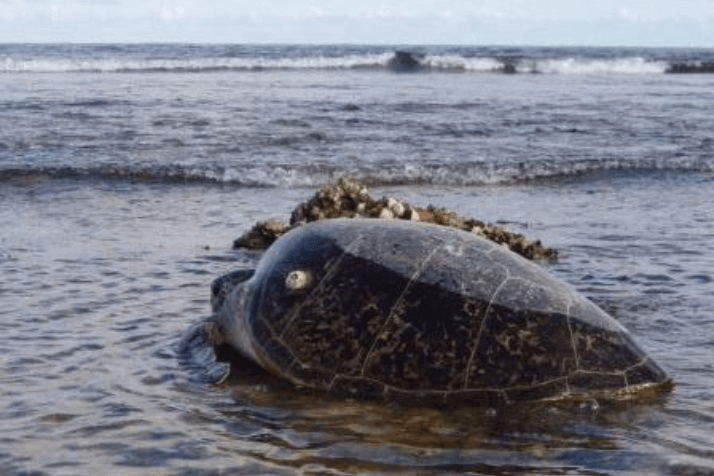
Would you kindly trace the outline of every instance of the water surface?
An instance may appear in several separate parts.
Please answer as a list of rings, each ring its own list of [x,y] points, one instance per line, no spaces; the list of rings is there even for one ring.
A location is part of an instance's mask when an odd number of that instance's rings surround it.
[[[714,244],[711,75],[669,75],[664,71],[614,72],[615,60],[649,65],[678,59],[667,51],[519,49],[520,62],[560,61],[559,70],[507,75],[498,70],[428,70],[406,75],[383,67],[289,67],[186,69],[185,64],[219,60],[212,48],[149,47],[117,51],[17,46],[0,48],[0,62],[45,66],[0,72],[0,423],[0,474],[206,474],[709,474],[714,472]],[[318,184],[347,174],[368,181],[373,196],[394,196],[419,205],[433,204],[503,225],[560,250],[560,262],[540,265],[570,283],[623,323],[677,384],[672,392],[644,402],[518,405],[514,407],[434,409],[340,400],[294,388],[249,369],[219,386],[208,385],[179,361],[176,348],[184,331],[210,314],[209,285],[220,274],[256,265],[259,254],[231,249],[231,242],[257,220],[288,216],[295,204],[310,197]],[[238,49],[248,61],[316,62],[318,58],[346,58],[393,54],[394,48],[314,50]],[[573,72],[565,67],[571,57],[591,66],[604,58],[610,70]],[[184,61],[179,69],[130,66],[151,56],[153,61]],[[501,51],[461,50],[456,57],[500,57]],[[94,62],[110,59],[121,67],[103,70]],[[711,52],[704,51],[679,59],[700,62]],[[89,68],[52,67],[78,61],[91,64]]]

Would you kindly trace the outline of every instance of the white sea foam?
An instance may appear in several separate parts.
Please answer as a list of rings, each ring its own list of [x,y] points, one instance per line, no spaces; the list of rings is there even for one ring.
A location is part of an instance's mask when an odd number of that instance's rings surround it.
[[[178,71],[244,70],[283,69],[289,70],[377,68],[385,67],[393,56],[390,52],[382,54],[341,56],[337,57],[317,56],[293,58],[208,58],[176,59],[84,59],[80,60],[40,58],[32,59],[18,59],[7,57],[0,60],[0,72],[9,73],[34,72],[105,72]]]
[[[422,65],[435,69],[454,70],[458,70],[476,72],[489,72],[501,70],[503,67],[503,63],[494,58],[484,57],[476,57],[470,58],[454,55],[430,56],[425,57],[422,61]]]
[[[347,170],[338,168],[315,171],[314,167],[292,166],[240,166],[218,167],[214,165],[178,164],[171,166],[150,166],[102,165],[91,167],[74,166],[56,167],[35,167],[0,170],[0,181],[37,175],[61,178],[113,178],[155,182],[203,182],[229,184],[247,187],[311,187],[335,180],[345,175],[352,176],[373,185],[427,184],[445,186],[494,185],[526,181],[558,179],[615,171],[637,173],[660,171],[714,173],[714,163],[701,159],[681,157],[677,159],[652,159],[648,160],[617,158],[583,161],[556,160],[487,162],[483,161],[455,164],[428,164],[416,162],[388,165],[382,164],[364,165],[358,169]]]
[[[642,58],[634,57],[632,58],[608,59],[601,60],[568,58],[538,60],[534,62],[520,64],[516,67],[518,72],[533,72],[547,74],[582,75],[638,74],[662,74],[667,71],[668,65],[665,61],[647,61]]]
[[[289,58],[247,57],[237,57],[227,58],[219,57],[180,59],[101,58],[93,59],[44,58],[0,58],[0,73],[44,72],[48,73],[69,72],[193,72],[224,70],[326,70],[377,69],[388,68],[394,53],[335,56],[309,56]],[[645,74],[661,74],[667,71],[669,64],[664,61],[648,61],[640,57],[612,59],[586,59],[570,58],[511,60],[492,57],[467,57],[456,55],[427,55],[423,57],[416,56],[422,66],[434,71],[455,71],[489,73],[502,71],[508,66],[513,66],[517,73],[530,73],[576,75]]]

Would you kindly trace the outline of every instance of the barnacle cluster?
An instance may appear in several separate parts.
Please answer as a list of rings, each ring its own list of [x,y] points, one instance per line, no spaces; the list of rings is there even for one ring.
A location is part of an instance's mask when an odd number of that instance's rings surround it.
[[[258,223],[250,230],[234,241],[234,248],[266,249],[280,236],[291,229],[313,221],[344,217],[359,217],[385,219],[401,219],[427,222],[475,233],[488,239],[508,247],[513,251],[529,259],[539,259],[556,260],[558,255],[556,250],[543,246],[540,241],[530,241],[522,235],[508,231],[504,228],[475,219],[463,217],[452,211],[431,206],[425,207],[418,207],[396,199],[387,197],[376,199],[369,195],[365,186],[356,180],[344,178],[333,184],[323,185],[311,199],[298,205],[292,213],[289,224],[273,219]]]

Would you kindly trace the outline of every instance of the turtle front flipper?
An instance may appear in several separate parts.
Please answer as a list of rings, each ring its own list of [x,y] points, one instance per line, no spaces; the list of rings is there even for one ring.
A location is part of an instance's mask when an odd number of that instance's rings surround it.
[[[219,326],[215,321],[209,319],[191,327],[180,341],[178,350],[182,363],[194,370],[200,381],[219,384],[227,378],[230,372],[230,363],[219,357],[220,349],[224,344],[221,337]]]

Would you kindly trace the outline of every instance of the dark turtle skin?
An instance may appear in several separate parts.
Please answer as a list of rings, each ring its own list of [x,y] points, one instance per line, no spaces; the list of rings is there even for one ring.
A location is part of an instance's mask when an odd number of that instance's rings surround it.
[[[347,397],[396,399],[430,404],[451,403],[487,404],[608,393],[629,393],[669,381],[664,371],[641,350],[624,327],[583,296],[536,265],[506,249],[471,233],[417,222],[367,219],[337,219],[314,222],[288,232],[268,249],[255,271],[241,271],[222,277],[213,284],[213,340],[226,343],[267,370],[298,385],[323,390]]]

